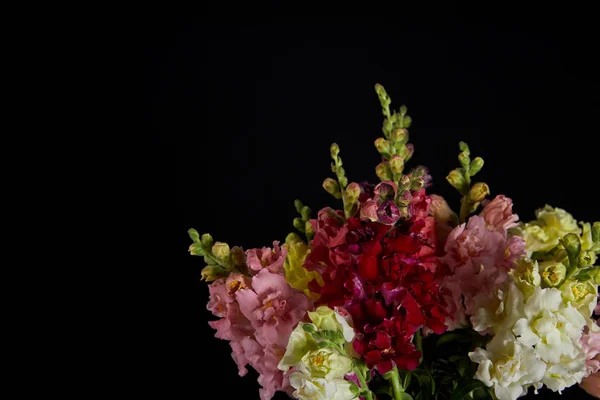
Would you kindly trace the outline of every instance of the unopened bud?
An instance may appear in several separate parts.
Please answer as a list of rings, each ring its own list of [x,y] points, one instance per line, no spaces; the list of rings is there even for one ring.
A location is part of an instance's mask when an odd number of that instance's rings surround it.
[[[308,206],[304,206],[301,210],[301,215],[304,220],[309,220],[310,218],[311,210]]]
[[[299,231],[304,233],[305,231],[305,222],[300,218],[294,218],[293,222],[293,226]]]
[[[577,268],[579,260],[579,256],[581,252],[581,242],[579,236],[573,233],[568,233],[570,234],[565,235],[561,242],[566,250],[569,261],[569,265],[570,269]]]
[[[294,202],[294,205],[297,212],[300,213],[302,209],[303,205],[303,204],[300,200],[296,199]]]
[[[330,148],[330,150],[331,158],[336,159],[338,155],[340,150],[338,145],[335,143],[333,143]]]
[[[380,180],[384,181],[391,180],[392,180],[392,174],[388,164],[385,162],[383,162],[376,166],[376,174]]]
[[[484,160],[480,157],[476,157],[471,163],[469,171],[470,175],[473,176],[479,172],[482,168],[484,164]]]
[[[399,186],[402,188],[407,189],[409,188],[411,184],[411,180],[409,176],[405,175],[402,175],[399,181]]]
[[[583,268],[588,267],[594,264],[596,260],[596,258],[593,253],[594,252],[588,251],[582,251],[579,257],[579,259],[578,263],[580,268]]]
[[[410,160],[412,156],[414,153],[414,145],[411,143],[410,143],[405,146],[406,150],[405,160]]]
[[[411,183],[411,189],[414,191],[419,190],[424,187],[425,183],[423,178],[415,178],[417,179],[413,179]]]
[[[559,285],[565,277],[567,272],[566,268],[562,263],[554,261],[545,261],[538,264],[543,283],[548,287],[555,287]]]
[[[468,189],[467,183],[463,175],[459,170],[455,169],[456,170],[452,170],[446,178],[446,180],[462,194],[465,195]]]
[[[408,190],[403,190],[399,195],[397,200],[397,204],[402,207],[405,207],[409,205],[413,198],[412,193]]]
[[[405,116],[407,113],[407,106],[405,105],[403,105],[401,106],[399,111],[402,116]]]
[[[390,144],[386,139],[379,137],[381,138],[376,139],[374,144],[378,152],[383,155],[389,155],[391,149]]]
[[[464,142],[460,141],[462,142],[459,142],[459,149],[462,151],[460,152],[464,152],[468,155],[470,155],[470,151],[468,145]]]
[[[194,228],[188,230],[188,234],[194,243],[196,243],[200,242],[200,239],[199,234]]]
[[[240,266],[245,265],[246,261],[245,253],[242,248],[238,246],[235,246],[231,248],[231,262],[232,260],[234,266]]]
[[[412,118],[409,116],[407,115],[403,118],[402,123],[402,127],[405,128],[410,128],[410,127],[412,124]]]
[[[209,265],[202,269],[201,274],[201,279],[207,281],[205,282],[210,282],[215,280],[223,276],[225,276],[226,272],[226,270],[222,267],[218,265]]]
[[[416,167],[411,173],[412,177],[417,178],[422,177],[424,176],[426,172],[425,168],[420,166],[421,167]]]
[[[408,140],[408,132],[406,129],[400,128],[401,129],[397,129],[392,133],[391,138],[394,143],[400,143],[405,144]]]
[[[490,194],[490,191],[488,185],[484,183],[480,182],[474,185],[469,192],[468,197],[470,202],[474,203],[478,203],[484,200],[486,196]]]
[[[404,160],[398,155],[394,155],[390,160],[389,162],[392,173],[397,174],[401,174],[403,170],[404,166]]]
[[[305,232],[306,236],[310,238],[313,234],[314,236],[314,232],[312,224],[308,221],[306,221],[305,224]]]
[[[220,242],[216,242],[212,247],[212,252],[217,258],[221,260],[225,260],[229,258],[230,252],[229,244]]]
[[[360,187],[357,183],[353,182],[352,183],[348,185],[345,191],[346,200],[350,202],[351,203],[353,203],[357,201],[360,195]]]
[[[208,249],[212,247],[213,243],[213,239],[211,235],[209,234],[203,234],[201,239],[202,247]]]
[[[599,243],[600,241],[600,222],[595,222],[593,223],[592,232],[592,239],[594,243]]]
[[[329,194],[333,195],[336,199],[340,199],[342,197],[339,185],[337,181],[331,178],[326,178],[323,183],[323,187]],[[299,212],[301,211],[300,209]]]
[[[189,251],[192,256],[204,256],[204,251],[202,248],[200,243],[198,242],[196,243],[192,243],[189,247]]]
[[[458,159],[461,166],[466,170],[468,170],[471,161],[469,155],[467,154],[468,153],[463,152],[459,153]]]

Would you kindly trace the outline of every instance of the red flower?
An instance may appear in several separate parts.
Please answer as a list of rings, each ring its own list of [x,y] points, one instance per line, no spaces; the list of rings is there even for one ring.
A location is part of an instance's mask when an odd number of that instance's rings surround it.
[[[385,373],[395,365],[402,369],[412,369],[417,368],[421,354],[412,343],[415,332],[422,328],[439,334],[445,332],[446,306],[436,280],[446,269],[438,269],[435,223],[432,217],[425,216],[428,205],[424,192],[414,195],[420,200],[411,219],[395,227],[377,222],[349,218],[345,225],[341,225],[338,219],[325,217],[332,211],[322,211],[315,225],[315,238],[312,242],[313,249],[305,266],[310,269],[321,269],[324,283],[322,288],[315,282],[310,288],[321,295],[318,304],[326,304],[331,307],[342,306],[351,314],[357,335],[354,345],[356,351],[363,356],[369,368],[376,366],[380,373]]]

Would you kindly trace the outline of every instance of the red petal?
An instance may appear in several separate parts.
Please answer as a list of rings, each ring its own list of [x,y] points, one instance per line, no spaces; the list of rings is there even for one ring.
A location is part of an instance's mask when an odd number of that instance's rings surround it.
[[[362,256],[359,261],[358,268],[358,273],[360,277],[364,280],[376,280],[379,276],[378,272],[378,267],[379,261],[377,257],[373,256]]]

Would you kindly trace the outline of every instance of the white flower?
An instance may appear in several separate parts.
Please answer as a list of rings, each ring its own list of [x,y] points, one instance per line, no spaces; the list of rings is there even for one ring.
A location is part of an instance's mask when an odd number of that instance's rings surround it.
[[[563,356],[573,359],[579,356],[581,349],[579,341],[586,322],[582,315],[571,305],[565,307],[562,301],[561,292],[556,288],[543,289],[537,286],[534,293],[525,305],[523,317],[516,321],[512,330],[517,337],[519,342],[527,346],[534,346],[536,355],[546,362],[551,363],[560,363]]]
[[[292,387],[296,389],[293,393],[295,398],[303,400],[351,400],[357,396],[351,391],[351,383],[343,379],[338,379],[328,380],[321,378],[313,378],[301,372],[296,372],[290,375],[289,380]]]
[[[550,365],[542,381],[549,389],[561,393],[564,389],[582,381],[586,374],[585,361],[584,353],[582,353],[578,358],[570,360],[565,360],[559,364]]]
[[[523,315],[524,299],[523,295],[517,286],[511,282],[507,290],[498,290],[495,297],[491,298],[486,294],[477,295],[475,298],[478,307],[471,319],[473,325],[473,329],[479,332],[483,332],[489,329],[493,332],[497,332],[503,326],[510,325],[518,320],[521,315]]]
[[[494,387],[494,391],[499,400],[513,400],[525,394],[529,385],[533,385],[537,388],[541,387],[540,382],[544,376],[546,369],[546,364],[537,357],[532,348],[517,341],[513,334],[507,330],[497,333],[487,346],[486,350],[478,348],[468,354],[471,360],[479,364],[475,377],[489,387]]]
[[[317,348],[317,343],[309,333],[304,330],[304,323],[300,322],[292,332],[289,339],[285,354],[278,364],[278,369],[285,371],[299,363],[306,353]]]
[[[583,282],[574,280],[567,280],[562,284],[560,289],[562,293],[563,300],[565,304],[570,302],[573,306],[577,308],[584,317],[590,317],[592,314],[597,303],[598,289],[597,285],[590,281]]]
[[[340,354],[336,351],[329,348],[323,348],[307,352],[302,358],[302,362],[297,365],[297,370],[304,373],[312,378],[323,378],[327,380],[332,380],[338,378],[342,378],[351,371],[352,365],[352,360],[348,357]]]

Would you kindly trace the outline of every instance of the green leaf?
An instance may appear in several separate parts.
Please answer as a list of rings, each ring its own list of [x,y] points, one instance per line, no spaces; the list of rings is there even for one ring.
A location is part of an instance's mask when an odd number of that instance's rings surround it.
[[[466,397],[469,393],[478,388],[484,386],[482,382],[470,378],[467,380],[464,379],[458,382],[457,389],[453,392],[451,396],[451,400],[461,400]]]
[[[413,400],[413,398],[409,393],[405,392],[401,392],[399,395],[399,400]]]

